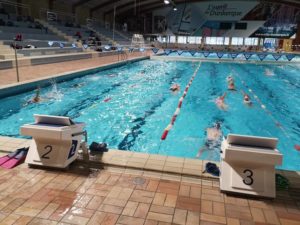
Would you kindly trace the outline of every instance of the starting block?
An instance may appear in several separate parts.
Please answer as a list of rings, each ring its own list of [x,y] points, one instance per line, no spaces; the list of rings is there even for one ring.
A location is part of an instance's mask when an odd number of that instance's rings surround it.
[[[31,124],[27,124],[23,125],[20,129],[21,134],[27,136],[32,136],[32,140],[30,146],[25,162],[31,165],[46,166],[48,167],[65,168],[77,158],[78,153],[81,143],[84,134],[86,138],[86,131],[84,131],[85,124],[73,122],[69,117],[54,116],[44,115],[34,115],[35,123]]]
[[[272,138],[248,136],[229,134],[226,139],[223,140],[221,148],[221,166],[220,187],[221,191],[266,197],[275,198],[276,194],[275,173],[275,165],[281,165],[283,156],[276,148],[278,139]]]

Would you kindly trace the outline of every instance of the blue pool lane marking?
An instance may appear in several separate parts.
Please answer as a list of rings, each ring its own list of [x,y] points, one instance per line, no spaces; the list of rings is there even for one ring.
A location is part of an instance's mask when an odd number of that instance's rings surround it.
[[[260,99],[253,91],[238,74],[231,66],[229,66],[231,69],[232,73],[236,75],[240,80],[244,87],[246,89],[253,95],[255,99],[259,104],[262,109],[268,114],[275,124],[278,127],[282,130],[286,137],[290,139],[291,140],[290,136],[280,122],[276,120],[277,119],[273,116],[271,111],[266,108],[266,107]]]
[[[167,137],[169,132],[172,128],[180,112],[181,107],[184,99],[186,96],[189,89],[192,84],[193,81],[196,76],[201,65],[201,63],[199,63],[198,67],[197,67],[189,81],[189,82],[186,87],[184,91],[182,96],[179,99],[177,107],[171,119],[171,121],[164,130],[162,136],[161,135],[161,140],[165,140]],[[159,148],[160,150],[160,146],[159,144]]]

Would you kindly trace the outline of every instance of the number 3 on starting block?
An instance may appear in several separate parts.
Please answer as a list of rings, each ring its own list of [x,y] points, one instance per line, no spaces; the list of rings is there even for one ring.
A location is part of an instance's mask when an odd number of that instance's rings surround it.
[[[252,190],[254,189],[258,191],[262,191],[264,188],[264,184],[263,180],[264,178],[264,174],[262,170],[258,171],[257,169],[247,168],[236,168],[234,171],[232,168],[232,187],[234,188],[241,189]]]

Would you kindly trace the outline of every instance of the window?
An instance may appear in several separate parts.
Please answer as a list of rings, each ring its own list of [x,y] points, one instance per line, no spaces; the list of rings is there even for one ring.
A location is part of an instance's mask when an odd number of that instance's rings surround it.
[[[232,37],[232,45],[243,45],[243,38],[236,37]]]
[[[203,37],[195,37],[196,40],[195,41],[196,44],[201,44],[202,38]]]
[[[246,30],[247,28],[247,23],[236,23],[235,25],[235,29],[238,30]]]
[[[232,26],[232,23],[228,23],[222,22],[221,21],[219,29],[222,30],[230,30]]]
[[[229,37],[225,37],[224,40],[224,45],[229,45]]]
[[[245,38],[245,45],[250,46],[248,45],[255,46],[258,44],[258,38]]]
[[[191,44],[195,44],[196,42],[196,37],[192,36],[191,36],[187,38],[188,43]]]
[[[224,37],[217,37],[216,40],[216,44],[219,45],[223,45],[224,41]]]
[[[186,44],[187,43],[186,40],[187,42],[187,37],[183,36],[178,36],[178,43],[182,44]]]
[[[176,43],[176,36],[170,36],[170,43]]]
[[[209,45],[216,45],[216,37],[206,37],[206,44]]]

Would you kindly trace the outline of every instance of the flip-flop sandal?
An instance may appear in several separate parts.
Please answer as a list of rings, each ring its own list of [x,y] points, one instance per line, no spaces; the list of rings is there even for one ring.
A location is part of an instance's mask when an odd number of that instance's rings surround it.
[[[22,148],[15,150],[15,151],[8,154],[2,157],[0,157],[0,165],[1,165],[14,157],[20,153],[20,151],[24,150],[26,148]]]
[[[288,189],[290,184],[289,180],[285,177],[279,174],[276,174],[275,177],[276,182],[276,186],[278,190],[286,190]]]
[[[108,150],[107,145],[106,143],[102,143],[92,142],[92,143],[89,147],[90,151],[93,152],[98,152],[102,153],[103,152],[107,152]]]
[[[220,176],[220,171],[216,164],[214,163],[212,163],[208,162],[205,166],[205,172],[206,172],[214,176]]]
[[[0,166],[3,168],[9,169],[13,168],[18,165],[24,162],[28,152],[28,148],[25,148],[23,149],[16,155],[12,158],[7,161]]]

